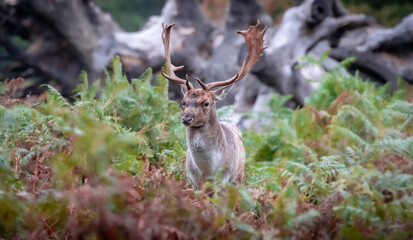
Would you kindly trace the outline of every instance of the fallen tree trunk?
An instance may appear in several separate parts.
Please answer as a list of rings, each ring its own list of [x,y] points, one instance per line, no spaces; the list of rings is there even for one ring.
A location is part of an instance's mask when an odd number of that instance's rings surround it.
[[[110,16],[101,11],[94,1],[86,1],[76,0],[70,1],[22,0],[6,1],[0,5],[0,17],[1,21],[0,28],[1,35],[0,42],[10,56],[20,62],[19,68],[21,72],[35,72],[57,82],[61,87],[63,94],[70,95],[72,89],[76,86],[78,77],[82,70],[87,71],[92,79],[97,77],[103,68],[95,60],[95,47],[100,38],[109,33],[121,30]],[[12,43],[8,36],[17,35],[29,42],[27,49],[20,49]]]
[[[362,14],[358,15],[348,14],[338,1],[318,0],[308,0],[303,2],[299,6],[289,9],[285,14],[279,28],[269,43],[269,48],[265,50],[264,67],[255,73],[262,82],[276,89],[283,94],[292,94],[295,101],[299,104],[304,104],[304,98],[311,94],[313,87],[306,80],[320,80],[324,71],[336,66],[337,62],[352,57],[357,57],[354,63],[348,70],[353,73],[357,71],[363,78],[382,83],[389,83],[395,90],[397,86],[397,79],[401,78],[413,84],[413,14],[405,18],[400,24],[393,28],[385,29],[375,23],[371,17]],[[322,69],[313,66],[299,69],[294,68],[302,56],[309,55],[319,59],[323,52],[330,50],[330,56],[326,61]]]
[[[120,55],[126,75],[137,78],[147,67],[152,67],[155,71],[159,71],[165,60],[160,36],[162,31],[161,23],[176,23],[171,39],[171,56],[174,64],[186,66],[177,74],[184,78],[186,74],[200,78],[207,83],[227,78],[235,74],[243,60],[246,51],[242,37],[236,34],[236,30],[245,29],[259,19],[263,25],[270,26],[264,39],[268,45],[263,58],[246,78],[238,84],[222,104],[225,105],[235,103],[235,111],[244,112],[252,109],[265,111],[265,103],[272,93],[293,94],[293,106],[304,104],[304,99],[311,94],[314,87],[306,80],[320,78],[324,71],[334,67],[337,62],[354,55],[357,59],[350,71],[360,70],[361,75],[382,83],[390,82],[394,88],[396,80],[400,76],[412,83],[413,44],[412,37],[413,16],[408,17],[396,27],[389,29],[384,29],[374,23],[373,19],[365,15],[351,15],[344,9],[339,0],[311,0],[297,1],[298,6],[293,7],[286,12],[280,25],[272,26],[271,18],[266,14],[257,0],[229,0],[224,20],[213,23],[204,18],[198,0],[167,0],[160,16],[152,16],[141,31],[129,33],[122,31],[108,15],[102,12],[93,0],[50,1],[6,0],[0,7],[0,42],[10,55],[1,57],[15,59],[20,62],[18,69],[22,76],[37,74],[57,82],[65,95],[70,95],[81,70],[86,70],[92,80],[98,77],[114,55]],[[295,68],[300,59],[307,54],[317,58],[327,49],[331,49],[331,57],[327,59],[322,68],[315,67]],[[29,41],[28,49],[21,50],[10,41],[8,35],[17,35]],[[178,86],[171,84],[170,98],[175,99],[182,97]]]
[[[397,80],[401,78],[412,84],[413,82],[413,14],[407,17],[398,25],[393,28],[385,29],[365,29],[361,33],[357,31],[357,36],[350,34],[342,38],[338,46],[331,51],[331,57],[340,61],[350,57],[356,57],[356,60],[349,70],[358,71],[366,78],[382,83],[389,83],[393,89],[397,89]]]
[[[372,24],[371,18],[363,15],[349,15],[340,8],[336,9],[340,4],[334,2],[338,1],[304,1],[301,5],[291,8],[285,13],[282,21],[278,29],[269,42],[269,47],[265,50],[264,67],[254,73],[259,76],[260,81],[276,89],[282,94],[292,94],[296,103],[301,105],[304,104],[304,99],[311,94],[313,88],[304,76],[309,75],[317,79],[321,78],[323,71],[316,68],[312,68],[296,69],[295,67],[300,59],[304,56],[309,54],[313,55],[317,58],[321,56],[322,52],[332,47],[337,39],[346,31]]]

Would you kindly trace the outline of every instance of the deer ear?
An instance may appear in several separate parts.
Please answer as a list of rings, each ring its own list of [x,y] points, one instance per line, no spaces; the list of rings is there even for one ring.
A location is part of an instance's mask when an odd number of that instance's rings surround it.
[[[231,84],[226,86],[225,86],[214,91],[213,91],[215,96],[215,100],[218,101],[223,100],[229,92],[234,85],[235,84]]]
[[[187,86],[183,84],[179,85],[181,86],[181,91],[183,94],[184,96],[185,94],[188,90]]]

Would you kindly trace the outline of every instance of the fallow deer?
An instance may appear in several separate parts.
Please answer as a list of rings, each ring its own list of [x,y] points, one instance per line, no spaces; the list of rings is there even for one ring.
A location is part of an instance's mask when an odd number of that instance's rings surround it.
[[[220,100],[223,100],[234,84],[243,78],[259,60],[262,52],[266,47],[263,46],[263,37],[266,31],[266,27],[261,32],[259,29],[260,23],[259,20],[256,26],[250,26],[248,30],[236,32],[244,36],[247,47],[247,55],[239,71],[232,78],[222,81],[205,84],[198,78],[196,78],[202,89],[195,89],[188,79],[185,80],[176,76],[175,71],[182,69],[183,66],[176,67],[171,63],[170,48],[170,32],[174,24],[168,25],[162,24],[163,28],[162,37],[166,60],[167,71],[161,71],[163,76],[173,82],[181,84],[181,89],[184,95],[182,103],[183,107],[183,113],[182,122],[186,127],[186,139],[188,148],[186,162],[186,171],[190,182],[194,185],[195,189],[199,189],[203,180],[209,180],[215,176],[219,171],[222,171],[223,181],[227,181],[233,183],[242,183],[244,175],[245,155],[241,133],[236,126],[232,124],[219,122],[215,103]],[[215,90],[214,89],[218,87],[222,87]]]

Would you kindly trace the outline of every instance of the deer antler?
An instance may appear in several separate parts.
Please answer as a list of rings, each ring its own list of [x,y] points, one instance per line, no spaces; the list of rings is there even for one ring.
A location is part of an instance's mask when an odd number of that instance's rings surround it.
[[[162,71],[161,72],[162,75],[169,80],[180,84],[184,84],[187,86],[188,90],[193,88],[193,86],[188,80],[188,78],[185,80],[176,76],[174,71],[177,71],[183,68],[185,66],[174,66],[171,62],[169,46],[170,48],[170,34],[171,28],[176,24],[165,25],[162,23],[163,30],[162,35],[162,41],[163,41],[166,60],[167,68],[167,74]]]
[[[206,90],[210,90],[216,87],[224,86],[232,84],[237,82],[243,78],[243,77],[249,73],[252,68],[259,60],[262,54],[262,51],[268,46],[263,46],[264,41],[263,37],[266,31],[267,27],[266,27],[261,31],[259,31],[260,21],[258,20],[256,26],[250,26],[248,30],[240,31],[236,32],[244,36],[247,47],[247,55],[240,69],[237,74],[233,77],[223,81],[210,83],[205,86],[200,85]]]

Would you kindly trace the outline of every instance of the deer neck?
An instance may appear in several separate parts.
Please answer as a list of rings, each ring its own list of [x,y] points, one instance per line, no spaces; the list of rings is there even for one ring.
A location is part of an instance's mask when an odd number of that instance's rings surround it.
[[[218,116],[216,112],[216,108],[212,108],[208,120],[203,126],[199,127],[187,127],[187,140],[188,146],[190,151],[210,151],[213,149],[217,150],[226,144],[224,133],[219,121]]]

